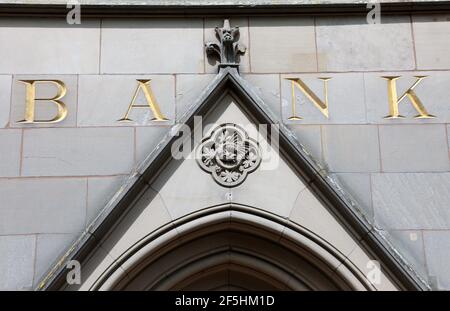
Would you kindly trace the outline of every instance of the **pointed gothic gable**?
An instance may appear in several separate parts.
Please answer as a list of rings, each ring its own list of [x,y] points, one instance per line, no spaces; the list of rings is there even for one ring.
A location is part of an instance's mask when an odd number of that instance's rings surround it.
[[[278,154],[270,145],[267,149],[257,145],[258,125],[277,123],[270,110],[234,68],[223,68],[179,121],[194,129],[194,116],[203,116],[202,143],[207,147],[228,126],[239,128],[238,134],[244,145],[242,155],[248,166],[229,175],[232,170],[218,171],[196,161],[194,156],[198,149],[191,151],[191,159],[174,160],[171,155],[173,144],[179,137],[175,134],[182,130],[181,125],[175,125],[142,164],[136,170],[89,227],[41,283],[39,289],[65,289],[66,262],[75,259],[81,262],[83,279],[79,289],[205,289],[242,288],[247,289],[352,289],[360,290],[425,289],[426,287],[402,259],[365,219],[326,173],[310,156],[287,128],[281,124],[273,130],[269,138],[279,135],[279,162],[276,169],[261,169],[259,157]],[[373,283],[368,275],[373,268],[370,260],[377,260],[381,265],[380,281]],[[233,282],[229,284],[216,283],[225,272]],[[255,285],[255,277],[264,286],[260,288]]]

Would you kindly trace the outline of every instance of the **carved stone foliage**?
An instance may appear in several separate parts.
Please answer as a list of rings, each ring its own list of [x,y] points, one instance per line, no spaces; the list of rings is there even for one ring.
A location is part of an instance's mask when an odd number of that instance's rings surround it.
[[[212,175],[215,181],[221,185],[227,187],[235,187],[242,183],[246,178],[248,174],[256,170],[261,161],[261,152],[258,142],[249,137],[245,130],[236,124],[227,123],[219,126],[214,129],[209,136],[204,138],[197,148],[196,153],[198,162],[201,168]]]
[[[239,39],[239,27],[231,27],[228,19],[225,18],[223,28],[216,27],[215,30],[217,39],[219,40],[219,44],[212,42],[208,42],[205,44],[206,48],[206,53],[210,56],[214,55],[219,58],[220,63],[219,67],[238,67],[239,63],[239,56],[245,53],[247,47],[237,42]]]

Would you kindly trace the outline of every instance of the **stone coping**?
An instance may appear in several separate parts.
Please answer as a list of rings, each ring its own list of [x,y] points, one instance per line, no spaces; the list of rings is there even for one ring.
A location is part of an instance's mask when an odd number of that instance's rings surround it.
[[[367,14],[373,7],[366,3],[382,3],[381,9],[383,14],[409,14],[413,13],[440,14],[450,12],[450,0],[224,0],[220,1],[212,0],[0,0],[0,16],[37,16],[41,17],[50,16],[66,16],[68,11],[73,8],[70,4],[80,3],[83,17],[124,17],[139,16],[143,17],[156,16],[213,16],[246,15],[309,15],[313,14],[318,15],[352,14],[356,15]]]
[[[81,4],[82,13],[85,17],[112,16],[116,17],[133,16],[201,16],[249,15],[309,15],[313,14],[324,15],[347,14],[367,14],[373,7],[366,3],[382,3],[381,9],[383,14],[437,13],[450,12],[450,0],[224,0],[220,1],[214,0],[0,0],[0,16],[65,16],[72,7],[67,4]]]
[[[156,7],[167,6],[191,7],[189,6],[206,7],[235,6],[248,6],[252,7],[259,6],[268,6],[272,7],[289,6],[308,6],[331,5],[360,5],[368,3],[401,4],[445,3],[450,1],[442,0],[224,0],[220,1],[214,0],[0,0],[0,5],[64,5],[72,3],[78,3],[82,5],[97,6],[152,6]]]

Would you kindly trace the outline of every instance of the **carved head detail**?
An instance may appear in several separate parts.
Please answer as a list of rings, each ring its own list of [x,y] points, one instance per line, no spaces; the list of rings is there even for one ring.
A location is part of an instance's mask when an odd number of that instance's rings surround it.
[[[223,28],[218,28],[217,26],[215,30],[219,40],[221,40],[224,45],[229,45],[233,43],[236,40],[239,33],[239,27],[235,27],[231,28],[229,21],[230,20],[226,20],[225,19]]]
[[[232,43],[234,41],[234,37],[232,33],[230,32],[232,31],[224,31],[223,34],[223,42],[226,43]]]

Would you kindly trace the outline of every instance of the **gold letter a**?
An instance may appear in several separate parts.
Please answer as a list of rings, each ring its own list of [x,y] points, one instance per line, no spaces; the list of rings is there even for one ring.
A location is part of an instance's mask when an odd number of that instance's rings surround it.
[[[150,87],[150,79],[146,79],[142,80],[138,79],[138,86],[133,96],[132,100],[124,117],[118,120],[120,122],[126,122],[133,121],[129,118],[129,114],[132,108],[149,108],[152,110],[154,117],[150,120],[155,121],[167,121],[168,119],[164,117],[162,113]],[[141,89],[144,93],[148,105],[136,105],[134,104],[136,100],[138,94]]]

